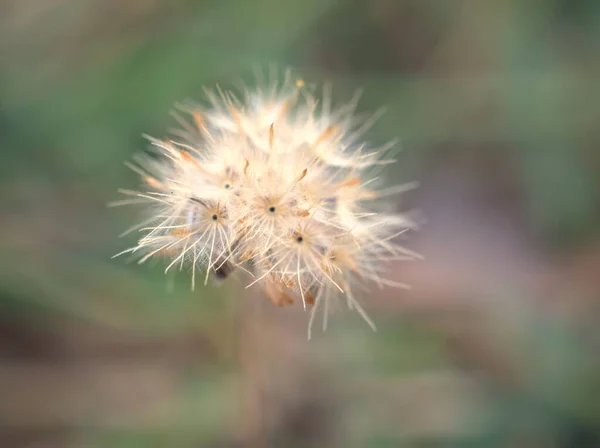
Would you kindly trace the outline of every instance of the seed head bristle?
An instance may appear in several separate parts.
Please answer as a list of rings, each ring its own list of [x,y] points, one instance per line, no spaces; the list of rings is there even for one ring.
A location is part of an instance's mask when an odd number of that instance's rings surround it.
[[[121,202],[147,204],[149,218],[138,227],[143,234],[136,246],[121,253],[133,254],[142,263],[155,256],[167,257],[170,261],[166,269],[189,267],[194,288],[196,269],[206,268],[205,284],[211,272],[219,281],[240,270],[252,277],[247,286],[261,285],[265,295],[277,306],[291,305],[297,299],[311,308],[309,331],[317,311],[324,308],[324,328],[331,300],[339,295],[373,327],[371,322],[352,292],[353,286],[368,281],[380,286],[392,285],[403,286],[381,277],[380,261],[412,259],[418,255],[396,244],[395,237],[416,225],[405,215],[386,212],[389,207],[381,198],[408,190],[401,188],[387,189],[379,195],[374,185],[378,178],[372,175],[386,161],[379,156],[388,149],[365,151],[365,145],[356,141],[374,120],[359,123],[353,115],[358,97],[335,111],[331,109],[330,89],[325,89],[322,107],[301,78],[294,80],[288,72],[282,85],[262,86],[254,91],[246,89],[247,102],[243,103],[232,93],[217,88],[217,94],[206,90],[210,108],[189,108],[193,125],[183,122],[177,140],[149,138],[156,156],[138,156],[132,168],[143,177],[145,192],[122,191],[135,198]]]

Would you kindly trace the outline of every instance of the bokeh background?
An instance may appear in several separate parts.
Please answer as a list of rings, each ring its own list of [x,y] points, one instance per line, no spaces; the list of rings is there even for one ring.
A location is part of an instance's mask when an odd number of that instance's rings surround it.
[[[600,2],[594,0],[72,0],[2,0],[0,12],[0,447],[600,447]],[[329,329],[306,342],[307,317],[299,306],[281,309],[233,284],[190,291],[187,273],[165,279],[159,266],[140,266],[109,258],[134,240],[117,236],[139,218],[135,208],[106,209],[107,202],[118,198],[117,187],[135,187],[138,178],[122,164],[146,144],[140,134],[164,135],[175,123],[168,113],[175,101],[203,98],[202,85],[231,87],[240,77],[251,81],[254,66],[292,66],[310,83],[332,82],[336,100],[348,99],[359,88],[365,89],[359,112],[388,109],[366,138],[380,144],[399,136],[403,150],[398,164],[387,172],[389,180],[420,181],[420,189],[403,197],[402,208],[421,210],[428,222],[404,244],[425,255],[426,261],[393,265],[393,277],[414,286],[412,291],[376,290],[363,301],[379,328],[376,333],[343,307],[331,317]]]

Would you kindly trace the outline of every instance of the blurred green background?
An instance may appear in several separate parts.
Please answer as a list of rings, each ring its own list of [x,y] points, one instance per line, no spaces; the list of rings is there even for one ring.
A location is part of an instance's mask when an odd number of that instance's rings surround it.
[[[600,3],[596,0],[141,0],[0,0],[0,447],[600,447]],[[251,81],[253,66],[291,66],[310,83],[332,82],[335,99],[346,100],[359,88],[365,89],[359,112],[369,112],[386,105],[388,111],[366,138],[380,144],[399,136],[403,151],[388,177],[421,182],[421,188],[403,198],[402,207],[421,209],[428,222],[405,245],[424,254],[426,261],[392,266],[394,278],[413,285],[413,291],[375,291],[363,302],[378,326],[377,333],[342,307],[331,317],[329,330],[306,341],[307,317],[299,306],[276,310],[267,300],[232,284],[189,291],[188,272],[166,280],[159,266],[143,267],[109,259],[135,239],[117,237],[140,217],[136,208],[106,209],[119,187],[134,188],[138,178],[122,164],[145,145],[141,133],[162,136],[176,123],[167,114],[175,101],[203,98],[202,85],[231,87],[240,77]]]

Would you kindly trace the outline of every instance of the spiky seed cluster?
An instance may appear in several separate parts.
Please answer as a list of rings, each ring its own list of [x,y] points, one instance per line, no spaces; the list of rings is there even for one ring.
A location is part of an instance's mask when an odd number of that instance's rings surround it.
[[[142,191],[120,190],[133,198],[118,203],[143,203],[149,206],[149,219],[132,229],[144,233],[137,245],[121,253],[132,253],[139,257],[139,264],[160,254],[169,258],[166,269],[190,267],[193,290],[198,268],[205,268],[205,284],[211,272],[218,278],[224,278],[237,269],[251,276],[248,286],[259,285],[271,301],[280,307],[300,299],[305,308],[312,306],[308,335],[318,308],[324,307],[323,327],[326,328],[328,309],[333,296],[344,296],[350,309],[356,309],[370,325],[375,327],[355,297],[352,288],[371,281],[378,285],[406,286],[381,278],[381,262],[413,258],[417,255],[395,244],[394,238],[415,225],[406,215],[392,213],[383,197],[403,192],[413,186],[409,184],[377,192],[374,188],[381,166],[394,161],[381,158],[393,145],[369,151],[359,139],[377,117],[362,121],[354,117],[358,96],[342,108],[332,109],[329,89],[325,87],[321,106],[301,80],[294,81],[288,71],[282,84],[273,81],[267,88],[244,92],[243,101],[230,92],[206,92],[210,105],[208,109],[194,105],[181,108],[191,115],[191,123],[177,116],[182,127],[172,139],[159,140],[149,137],[151,152],[135,157],[136,165],[129,165],[145,181]]]

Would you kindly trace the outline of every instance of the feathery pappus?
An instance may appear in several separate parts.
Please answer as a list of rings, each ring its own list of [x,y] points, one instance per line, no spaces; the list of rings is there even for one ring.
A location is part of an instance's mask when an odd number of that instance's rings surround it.
[[[287,70],[282,80],[278,83],[274,74],[268,83],[258,75],[257,89],[243,89],[239,95],[221,90],[206,90],[207,105],[187,104],[179,107],[188,117],[175,116],[181,127],[165,140],[147,137],[151,144],[148,152],[135,156],[129,167],[141,176],[143,184],[139,191],[119,190],[130,197],[113,205],[142,204],[146,207],[146,220],[129,230],[142,232],[137,245],[116,255],[131,254],[141,263],[159,255],[168,258],[165,273],[172,269],[190,268],[192,289],[196,286],[196,272],[203,270],[204,284],[211,275],[220,280],[238,272],[248,278],[247,287],[260,287],[271,301],[280,307],[301,301],[305,310],[310,307],[309,334],[318,309],[323,312],[323,329],[327,324],[327,317],[334,299],[342,297],[350,309],[356,310],[374,330],[374,325],[357,299],[356,288],[367,292],[372,285],[408,287],[384,277],[386,262],[419,258],[417,254],[396,244],[396,237],[417,226],[408,213],[395,213],[390,197],[415,187],[414,183],[383,189],[376,189],[382,167],[395,161],[386,157],[393,145],[371,149],[360,139],[378,118],[378,113],[365,120],[354,116],[359,94],[342,107],[332,107],[330,86],[325,85],[320,103],[304,81],[293,77]]]

